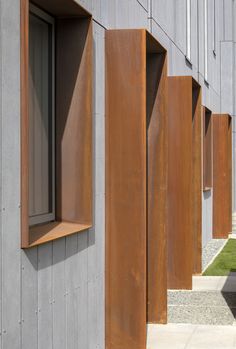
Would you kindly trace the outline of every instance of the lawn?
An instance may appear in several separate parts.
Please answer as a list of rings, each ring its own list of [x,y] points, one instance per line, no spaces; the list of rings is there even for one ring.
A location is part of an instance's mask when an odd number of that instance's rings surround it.
[[[206,270],[203,274],[205,276],[225,276],[229,275],[230,272],[236,272],[236,239],[229,239],[225,246],[218,256],[216,257],[212,263]]]

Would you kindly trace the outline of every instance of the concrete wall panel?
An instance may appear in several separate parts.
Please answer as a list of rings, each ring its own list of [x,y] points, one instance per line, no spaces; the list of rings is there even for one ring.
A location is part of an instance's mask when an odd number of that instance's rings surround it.
[[[148,13],[140,3],[135,0],[112,0],[114,1],[106,0],[102,0],[103,4],[102,6],[104,13],[102,16],[103,24],[107,29],[116,29],[123,28],[121,29],[136,28],[148,28],[149,23],[148,22]]]
[[[170,76],[179,75],[185,75],[183,76],[192,75],[198,81],[198,77],[197,68],[186,61],[185,56],[178,48],[175,44],[171,42],[171,44],[169,54],[169,74]]]
[[[198,68],[198,2],[194,0],[191,0],[191,63],[192,63],[194,67]]]
[[[149,1],[150,0],[137,0],[138,3],[142,5],[144,9],[148,12],[149,10],[149,4],[150,6]]]
[[[204,78],[204,70],[205,64],[204,57],[204,27],[205,29],[204,20],[204,0],[199,0],[198,3],[198,68],[199,74],[201,74]]]
[[[20,300],[21,288],[21,257],[19,228],[20,222],[20,192],[19,188],[20,182],[20,135],[19,131],[20,123],[19,114],[20,108],[19,99],[20,80],[19,43],[19,1],[15,0],[1,1],[1,10],[0,14],[1,28],[1,79],[2,83],[1,134],[1,150],[2,179],[1,184],[2,188],[1,205],[2,203],[1,212],[2,216],[1,225],[2,232],[1,239],[1,283],[2,292],[1,296],[2,334],[2,347],[7,349],[20,348],[21,316],[21,304]]]
[[[161,44],[166,49],[168,53],[168,58],[167,56],[168,63],[170,59],[169,55],[169,52],[171,44],[171,41],[167,34],[163,31],[161,27],[152,19],[150,19],[150,27],[152,34]]]
[[[224,39],[226,41],[232,41],[233,39],[233,23],[234,19],[233,18],[233,14],[234,0],[224,0]]]
[[[234,103],[233,101],[234,97],[233,80],[234,72],[233,67],[233,44],[234,43],[225,41],[221,43],[221,98],[221,113],[228,113],[232,115],[233,113],[233,107]]]
[[[176,14],[174,13],[175,7],[175,0],[165,0],[167,1],[159,0],[154,0],[156,1],[152,1],[152,17],[156,22],[169,37],[173,40],[174,36],[174,31],[176,18]]]

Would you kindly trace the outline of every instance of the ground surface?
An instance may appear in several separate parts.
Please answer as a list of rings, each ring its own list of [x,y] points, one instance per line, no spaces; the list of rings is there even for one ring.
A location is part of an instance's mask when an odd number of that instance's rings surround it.
[[[168,291],[168,322],[173,323],[181,323],[203,325],[235,325],[236,305],[236,277],[234,275],[227,277],[209,277],[205,276],[193,277],[193,291]]]
[[[236,239],[229,239],[224,247],[207,269],[205,271],[203,275],[208,276],[224,276],[236,271]]]
[[[202,270],[206,270],[204,269],[211,263],[213,259],[223,247],[227,240],[228,239],[213,239],[203,248],[202,255]]]
[[[236,349],[236,326],[217,326],[203,325],[181,324],[169,324],[167,325],[148,325],[148,336],[147,349]]]
[[[233,272],[234,268],[230,260],[231,265],[227,265],[229,275],[225,276],[193,276],[193,291],[168,291],[168,317],[169,323],[166,325],[148,325],[147,349],[236,349],[236,272]],[[214,258],[223,248],[227,240],[211,240],[203,250],[203,270],[212,262]],[[232,244],[228,252],[232,255],[236,249],[236,239]],[[236,238],[236,234],[232,234],[232,238]],[[227,257],[228,262],[231,257]]]
[[[236,303],[236,274],[233,273],[229,276],[215,277],[199,276],[193,277],[193,291],[169,291],[168,298],[168,303],[169,321],[173,322],[166,325],[148,325],[147,349],[236,349],[236,329],[234,316]]]

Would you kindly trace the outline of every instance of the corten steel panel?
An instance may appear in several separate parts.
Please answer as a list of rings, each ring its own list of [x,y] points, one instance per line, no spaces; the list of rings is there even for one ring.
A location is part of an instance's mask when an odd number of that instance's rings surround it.
[[[167,106],[167,70],[166,53],[160,54],[147,54],[147,125],[148,147],[147,177],[148,183],[147,217],[148,221],[147,227],[148,245],[147,244],[148,257],[147,273],[148,281],[147,286],[148,290],[147,294],[148,298],[148,322],[155,323],[167,323],[167,258],[166,235],[167,203]]]
[[[92,225],[92,24],[91,17],[77,4],[73,1],[60,1],[63,10],[75,11],[75,3],[78,12],[73,12],[76,17],[81,10],[86,18],[63,18],[57,19],[56,34],[56,143],[56,220],[63,221],[77,224],[74,228],[67,231],[63,231],[63,235],[59,230],[51,234],[50,225],[46,227],[48,234],[44,235],[45,228],[41,233],[34,234],[34,229],[29,229],[28,215],[29,175],[29,137],[28,130],[29,126],[28,107],[28,61],[29,49],[28,45],[29,27],[29,0],[21,0],[21,243],[24,248],[42,243],[86,229]],[[55,1],[46,1],[38,0],[37,5],[44,4],[43,8],[56,16],[58,15]]]
[[[192,289],[192,280],[193,258],[192,254],[193,238],[191,232],[191,224],[192,220],[191,211],[192,158],[192,84],[190,78],[180,77],[169,77],[168,80],[168,126],[168,142],[168,215],[168,288],[173,289]]]
[[[200,86],[190,77],[168,77],[168,112],[169,116],[168,125],[168,140],[168,235],[168,288],[173,289],[192,289],[192,276],[193,272],[198,272],[200,266],[201,238],[201,93]]]
[[[204,191],[208,190],[212,188],[212,180],[213,180],[212,176],[213,168],[213,136],[212,117],[212,113],[209,109],[204,106],[202,107],[203,123],[203,189]]]
[[[34,0],[33,3],[38,6],[44,10],[57,17],[86,17],[90,15],[86,10],[73,0]]]
[[[61,221],[92,225],[92,24],[90,19],[57,19],[56,66],[57,87],[56,92],[56,168],[56,219]]]
[[[145,31],[135,30],[106,31],[106,166],[106,349],[144,349],[146,345],[146,74],[145,70],[146,54],[146,38]]]
[[[107,108],[106,119],[106,347],[110,349],[125,348],[146,348],[147,294],[147,269],[148,275],[152,274],[152,279],[148,278],[151,282],[149,309],[152,322],[166,322],[166,243],[165,239],[166,205],[166,147],[167,143],[165,131],[166,123],[166,52],[145,30],[114,30],[106,32],[106,104]],[[150,249],[147,245],[147,233],[149,229],[148,241],[154,245]],[[149,260],[153,263],[151,268],[146,264]]]
[[[228,193],[229,197],[228,216],[228,228],[229,232],[232,232],[232,160],[233,162],[232,155],[232,117],[230,116],[228,116],[228,162],[229,178]]]
[[[213,238],[227,238],[229,233],[232,231],[232,157],[232,132],[231,117],[226,114],[214,114],[213,117]]]
[[[193,105],[192,114],[192,223],[193,245],[193,274],[200,274],[202,270],[202,128],[201,105],[201,88],[199,84],[192,78],[192,107]]]

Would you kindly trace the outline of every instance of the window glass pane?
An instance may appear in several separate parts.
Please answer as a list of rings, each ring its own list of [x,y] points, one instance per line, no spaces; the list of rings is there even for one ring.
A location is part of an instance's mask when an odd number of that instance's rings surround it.
[[[216,54],[216,4],[215,0],[214,0],[213,5],[213,53]]]
[[[186,30],[187,34],[186,47],[186,57],[190,62],[191,60],[191,0],[187,0],[186,2],[187,14],[187,20],[186,22],[187,26]]]
[[[204,42],[205,50],[204,55],[205,59],[204,76],[206,83],[208,80],[208,1],[206,0],[204,0]]]
[[[29,134],[29,216],[44,215],[52,212],[52,204],[53,200],[52,193],[52,178],[53,164],[52,157],[53,153],[52,126],[52,51],[52,25],[33,14],[30,14],[29,51]]]

